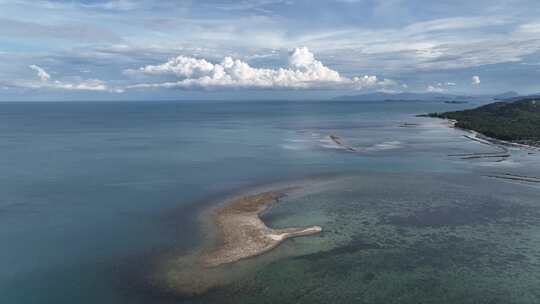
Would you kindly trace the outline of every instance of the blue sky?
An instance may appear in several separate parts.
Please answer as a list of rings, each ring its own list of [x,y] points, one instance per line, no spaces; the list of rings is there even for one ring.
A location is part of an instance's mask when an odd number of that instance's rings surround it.
[[[142,99],[212,99],[325,98],[343,94],[358,94],[376,91],[395,92],[437,92],[481,94],[515,90],[523,94],[540,92],[540,2],[533,0],[472,0],[438,1],[416,0],[264,0],[242,1],[211,0],[207,1],[89,0],[0,0],[0,100],[119,100]]]

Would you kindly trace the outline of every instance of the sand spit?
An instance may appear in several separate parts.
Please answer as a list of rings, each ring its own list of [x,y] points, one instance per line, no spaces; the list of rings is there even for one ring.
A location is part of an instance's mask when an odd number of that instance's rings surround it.
[[[339,136],[337,136],[332,134],[328,136],[330,137],[329,138],[337,145],[344,148],[345,149],[352,152],[356,152],[357,150],[354,148],[350,146],[344,144]]]
[[[286,190],[268,192],[242,197],[227,203],[222,207],[214,211],[213,215],[213,219],[217,227],[217,232],[219,236],[219,241],[217,245],[203,253],[200,257],[199,262],[205,267],[214,267],[235,262],[244,259],[262,254],[278,246],[280,243],[289,238],[317,234],[321,232],[322,228],[318,226],[303,228],[272,229],[266,226],[259,216],[263,212],[272,204],[279,201],[285,194]]]
[[[399,125],[399,127],[404,128],[413,128],[418,127],[421,125],[417,123],[413,123],[405,122]]]
[[[288,238],[318,234],[323,230],[318,226],[298,228],[272,229],[265,224],[259,216],[275,204],[279,202],[285,197],[300,197],[308,193],[320,191],[332,183],[327,185],[327,181],[321,182],[312,179],[308,182],[297,183],[291,188],[290,183],[255,189],[259,192],[250,192],[242,196],[232,197],[213,208],[205,210],[200,216],[201,226],[203,235],[201,244],[188,252],[172,252],[157,261],[155,269],[149,279],[152,285],[165,294],[182,297],[189,297],[203,294],[209,290],[232,283],[240,278],[261,268],[278,259],[297,254],[293,246],[279,246]]]

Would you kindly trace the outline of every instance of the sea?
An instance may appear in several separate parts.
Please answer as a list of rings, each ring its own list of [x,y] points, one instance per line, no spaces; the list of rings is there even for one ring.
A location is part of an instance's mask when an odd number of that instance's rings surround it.
[[[540,150],[510,147],[510,158],[468,158],[463,155],[496,152],[498,148],[466,138],[467,131],[451,128],[447,121],[415,116],[424,113],[449,111],[475,107],[478,103],[450,104],[437,101],[388,101],[366,102],[312,101],[142,101],[134,102],[0,102],[0,303],[12,304],[275,303],[540,303],[540,183],[503,178],[510,176],[540,177]],[[300,184],[307,191],[283,200],[261,216],[269,227],[320,225],[324,231],[319,235],[287,240],[271,253],[232,265],[216,279],[194,273],[193,282],[212,280],[211,288],[199,293],[186,293],[175,288],[177,274],[190,270],[191,264],[178,261],[201,246],[206,236],[200,215],[231,197],[269,188]]]

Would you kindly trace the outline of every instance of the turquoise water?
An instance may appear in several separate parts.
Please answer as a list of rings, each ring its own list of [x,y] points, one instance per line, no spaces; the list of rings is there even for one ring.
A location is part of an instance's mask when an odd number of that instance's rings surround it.
[[[463,132],[445,127],[443,121],[414,117],[419,113],[452,110],[473,105],[414,102],[351,103],[347,102],[131,102],[95,103],[0,103],[0,243],[0,303],[220,303],[354,302],[363,303],[539,303],[540,276],[540,189],[536,185],[507,182],[484,177],[495,172],[540,176],[539,156],[516,150],[510,159],[499,163],[492,160],[465,161],[448,154],[492,150],[463,137]],[[309,183],[310,179],[325,180],[331,185],[293,198],[264,215],[269,224],[276,227],[303,224],[320,224],[326,231],[320,236],[289,240],[271,254],[275,256],[230,282],[196,298],[164,293],[147,281],[160,257],[187,251],[201,242],[197,214],[224,197],[264,185],[301,181]],[[331,133],[358,151],[348,152],[328,140]],[[404,122],[421,124],[410,128],[399,127]]]

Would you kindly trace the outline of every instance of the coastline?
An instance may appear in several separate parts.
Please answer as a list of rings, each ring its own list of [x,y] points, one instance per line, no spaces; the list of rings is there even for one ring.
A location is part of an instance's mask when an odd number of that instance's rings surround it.
[[[538,126],[533,124],[531,121],[538,123],[538,115],[540,114],[536,100],[526,99],[510,102],[495,102],[472,109],[438,113],[439,112],[420,114],[416,115],[417,117],[446,119],[452,127],[471,132],[476,133],[476,137],[494,144],[540,151],[540,142],[537,134],[528,130],[531,128],[538,130]],[[508,134],[505,130],[509,128],[518,128],[518,132]],[[523,114],[515,114],[515,113],[525,113]],[[514,113],[513,116],[508,113]],[[504,128],[500,126],[504,124]],[[484,133],[489,133],[489,136]]]
[[[481,142],[480,140],[484,141],[490,144],[495,145],[502,149],[506,149],[506,147],[512,147],[536,151],[540,150],[540,146],[526,144],[515,142],[503,140],[487,136],[477,131],[472,129],[468,129],[460,128],[454,126],[454,128],[466,131],[472,134],[472,138],[469,139],[475,140]]]
[[[440,117],[429,116],[429,114],[421,114],[416,117],[433,118],[442,119],[448,123],[448,127],[461,130],[470,134],[465,135],[463,136],[469,139],[477,142],[495,147],[501,150],[501,153],[507,153],[509,152],[507,147],[511,147],[523,149],[537,152],[540,151],[540,146],[532,145],[509,141],[499,139],[487,136],[475,130],[457,127],[458,120]]]

